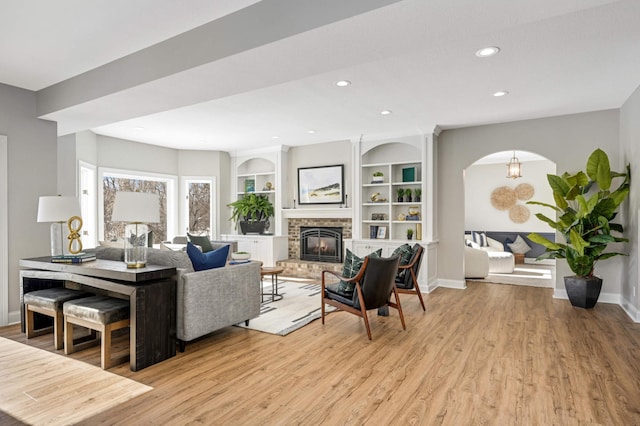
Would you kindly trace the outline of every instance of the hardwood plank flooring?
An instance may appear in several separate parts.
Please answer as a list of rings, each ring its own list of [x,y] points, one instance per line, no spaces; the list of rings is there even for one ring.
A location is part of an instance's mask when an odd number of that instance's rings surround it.
[[[567,300],[553,300],[552,289],[470,282],[466,290],[438,289],[425,297],[428,312],[423,312],[416,296],[400,295],[408,328],[403,332],[397,313],[392,309],[389,318],[370,313],[373,341],[368,341],[362,319],[342,311],[328,314],[324,327],[319,320],[283,337],[232,326],[189,344],[185,353],[138,372],[130,372],[126,363],[108,370],[155,388],[148,392],[80,423],[85,424],[210,424],[237,425],[284,424],[323,424],[562,425],[577,424],[640,425],[640,324],[634,324],[618,306],[599,303],[594,310],[573,309]],[[50,334],[27,340],[16,325],[0,329],[1,336],[54,352]],[[91,348],[70,356],[99,366],[99,349]]]

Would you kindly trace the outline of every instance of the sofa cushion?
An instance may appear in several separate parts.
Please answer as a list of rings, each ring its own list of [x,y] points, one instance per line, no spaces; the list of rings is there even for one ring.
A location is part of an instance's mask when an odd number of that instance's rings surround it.
[[[199,271],[222,267],[226,265],[227,258],[229,250],[229,245],[226,245],[215,250],[205,253],[201,252],[195,245],[190,242],[187,245],[187,253],[195,271]]]
[[[147,248],[147,263],[151,264],[174,267],[181,269],[185,269],[189,272],[193,272],[194,270],[190,259],[184,251],[171,251],[152,248]]]
[[[508,244],[512,252],[516,254],[525,254],[532,249],[520,235],[518,235],[514,243]]]
[[[213,251],[214,249],[212,246],[208,236],[200,236],[192,235],[188,233],[187,235],[190,242],[202,248],[202,252],[205,253]]]
[[[347,248],[342,274],[345,278],[352,278],[356,276],[363,264],[364,260],[353,253]],[[356,285],[352,282],[346,282],[341,280],[336,289],[339,292],[343,294],[353,293]],[[369,254],[372,257],[381,257],[382,249],[378,249],[378,250]]]

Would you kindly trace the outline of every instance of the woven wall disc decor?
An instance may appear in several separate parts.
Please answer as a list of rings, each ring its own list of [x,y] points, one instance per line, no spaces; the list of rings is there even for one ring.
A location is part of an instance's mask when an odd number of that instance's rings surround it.
[[[495,209],[503,211],[511,208],[516,205],[517,199],[517,195],[514,189],[506,186],[495,188],[491,194],[491,204]]]
[[[517,223],[523,223],[527,222],[530,216],[530,211],[526,206],[520,205],[514,205],[509,211],[509,216],[512,222]]]
[[[535,192],[534,188],[531,184],[525,183],[523,183],[516,186],[515,191],[518,199],[524,201],[530,200],[533,196]]]

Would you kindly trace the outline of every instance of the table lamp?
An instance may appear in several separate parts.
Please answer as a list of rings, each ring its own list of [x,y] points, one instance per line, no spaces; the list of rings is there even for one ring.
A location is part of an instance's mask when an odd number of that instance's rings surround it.
[[[74,217],[79,218],[81,214],[80,203],[78,198],[74,196],[62,196],[40,196],[38,205],[37,222],[52,222],[50,229],[51,245],[51,257],[62,256],[66,256],[76,254],[70,251],[73,246],[66,244],[70,232],[67,224],[69,220]]]
[[[146,266],[147,258],[147,244],[148,228],[147,223],[156,223],[160,221],[159,214],[160,206],[158,194],[138,192],[116,192],[113,208],[111,220],[116,221],[127,222],[125,228],[124,243],[125,255],[124,260],[128,268],[142,268]]]

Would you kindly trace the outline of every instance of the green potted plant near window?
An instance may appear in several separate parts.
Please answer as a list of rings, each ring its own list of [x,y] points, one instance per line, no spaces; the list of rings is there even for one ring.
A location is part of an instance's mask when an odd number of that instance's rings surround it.
[[[566,260],[570,268],[576,275],[565,277],[565,286],[569,298],[573,306],[588,308],[594,307],[600,294],[602,279],[594,275],[595,264],[599,261],[623,254],[616,252],[605,252],[608,244],[629,241],[621,236],[613,236],[612,232],[622,235],[623,227],[619,224],[611,222],[616,218],[618,208],[628,195],[630,190],[630,165],[626,166],[626,173],[612,172],[608,157],[604,151],[597,149],[590,156],[586,165],[586,172],[580,171],[572,175],[566,172],[560,176],[548,174],[548,181],[553,193],[555,205],[532,201],[527,203],[549,207],[556,211],[558,221],[554,220],[540,213],[535,215],[563,235],[565,243],[553,242],[536,233],[528,234],[529,240],[544,245],[546,252],[537,259],[556,258]],[[615,190],[611,191],[612,179],[621,178],[622,182]]]
[[[273,216],[274,212],[274,208],[267,195],[263,194],[246,193],[243,197],[229,204],[228,207],[232,207],[232,214],[229,220],[236,221],[236,226],[240,225],[242,234],[253,233],[263,234],[265,230],[267,221],[269,217]]]

